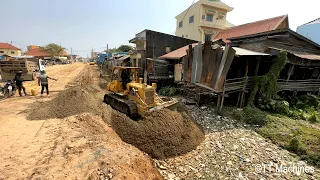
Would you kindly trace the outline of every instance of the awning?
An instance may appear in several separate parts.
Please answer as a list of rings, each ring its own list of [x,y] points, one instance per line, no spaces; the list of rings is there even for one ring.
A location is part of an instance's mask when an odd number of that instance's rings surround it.
[[[128,59],[129,57],[130,59],[130,55],[125,55],[127,56],[123,56],[120,58],[116,60],[121,61]]]
[[[34,58],[34,56],[10,56],[13,58],[18,58],[18,59],[22,58],[31,59],[29,58]]]
[[[286,51],[291,54],[300,58],[311,60],[320,60],[320,55],[307,53],[299,52],[290,50],[286,50],[272,47],[269,48],[272,49],[280,51]]]
[[[232,47],[236,52],[236,56],[270,56],[270,54],[258,52],[245,49],[237,47]],[[222,48],[224,49],[225,47],[223,46]]]

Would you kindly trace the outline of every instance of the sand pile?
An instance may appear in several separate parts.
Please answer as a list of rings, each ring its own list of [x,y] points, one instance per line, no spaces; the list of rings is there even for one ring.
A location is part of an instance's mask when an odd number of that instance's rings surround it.
[[[146,116],[143,120],[137,121],[130,120],[127,116],[115,113],[114,112],[111,120],[111,124],[113,128],[118,134],[121,138],[124,141],[135,146],[141,150],[147,153],[151,156],[155,158],[161,159],[175,156],[183,154],[188,152],[196,148],[204,139],[204,134],[195,123],[186,116],[182,116],[180,113],[171,111],[167,109],[163,109],[161,110],[152,112]]]
[[[105,104],[102,101],[103,96],[100,101],[91,94],[85,90],[77,87],[73,87],[62,92],[58,94],[55,98],[50,101],[37,104],[33,109],[26,111],[30,113],[29,114],[26,119],[33,120],[39,120],[57,118],[62,118],[87,112],[98,115],[104,115],[107,113]]]

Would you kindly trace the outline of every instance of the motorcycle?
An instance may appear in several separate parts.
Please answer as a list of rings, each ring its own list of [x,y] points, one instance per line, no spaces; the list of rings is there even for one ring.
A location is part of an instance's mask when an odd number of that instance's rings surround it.
[[[4,96],[8,98],[9,97],[13,96],[15,93],[15,86],[13,81],[9,80],[10,81],[7,81],[4,85],[2,92]]]

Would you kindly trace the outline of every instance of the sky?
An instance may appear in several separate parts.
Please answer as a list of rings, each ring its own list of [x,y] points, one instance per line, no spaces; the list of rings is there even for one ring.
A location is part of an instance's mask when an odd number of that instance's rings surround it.
[[[191,5],[194,0],[0,0],[1,7],[1,15],[0,42],[8,42],[17,47],[26,50],[27,45],[38,45],[42,46],[51,43],[56,43],[66,48],[69,54],[73,49],[73,53],[86,57],[92,50],[98,52],[105,50],[108,44],[109,48],[117,47],[123,44],[129,44],[129,40],[134,38],[135,34],[147,29],[153,30],[169,34],[174,34],[176,26],[175,16],[180,13]],[[306,0],[302,1],[294,0],[221,0],[225,3],[234,8],[234,10],[227,14],[227,20],[235,25],[240,25],[246,23],[287,14],[289,15],[289,20],[290,28],[295,31],[298,26],[320,17],[319,4],[318,0]]]

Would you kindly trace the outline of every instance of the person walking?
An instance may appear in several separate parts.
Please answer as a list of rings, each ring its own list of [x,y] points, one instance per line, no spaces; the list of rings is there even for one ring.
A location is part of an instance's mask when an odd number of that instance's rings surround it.
[[[24,86],[23,85],[23,80],[24,82],[22,75],[22,71],[18,71],[18,72],[15,77],[14,80],[16,83],[17,88],[20,96],[22,96],[21,90],[22,92],[22,89],[25,95],[26,97],[27,95],[26,90]]]
[[[44,89],[46,89],[47,95],[49,95],[48,83],[48,79],[51,79],[57,81],[57,79],[50,77],[44,72],[46,71],[40,71],[40,75],[38,79],[38,83],[39,87],[41,84],[41,97],[43,94]]]

